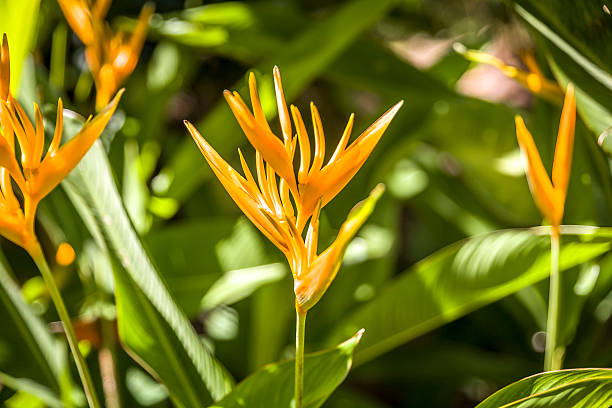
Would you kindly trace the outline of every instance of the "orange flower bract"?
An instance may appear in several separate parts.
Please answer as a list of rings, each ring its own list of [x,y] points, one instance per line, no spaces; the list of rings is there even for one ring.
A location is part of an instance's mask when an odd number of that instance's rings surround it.
[[[543,216],[549,220],[556,229],[560,226],[563,216],[570,174],[574,137],[576,110],[573,84],[568,84],[558,132],[551,180],[547,174],[532,136],[526,127],[523,120],[519,115],[515,116],[517,139],[526,160],[527,177],[534,200]]]
[[[252,72],[249,78],[249,88],[252,107],[252,112],[237,92],[224,91],[224,95],[240,126],[251,144],[255,148],[256,174],[252,174],[241,151],[239,155],[244,176],[232,168],[201,135],[190,122],[184,122],[206,160],[228,193],[244,213],[271,242],[285,254],[291,268],[295,284],[296,306],[299,310],[306,311],[316,304],[336,275],[349,242],[372,211],[383,190],[382,186],[376,187],[369,197],[352,210],[334,242],[319,255],[318,250],[318,227],[321,208],[331,201],[354,176],[370,154],[402,104],[398,103],[384,114],[349,145],[354,120],[352,114],[340,141],[329,160],[325,163],[325,140],[321,118],[316,106],[311,102],[310,108],[314,132],[314,152],[311,152],[310,140],[300,111],[293,105],[288,109],[285,101],[279,69],[274,67],[274,82],[282,139],[273,133],[265,117],[258,95],[255,78]],[[299,169],[295,172],[293,163],[299,145]],[[304,238],[304,230],[308,222],[308,228]]]

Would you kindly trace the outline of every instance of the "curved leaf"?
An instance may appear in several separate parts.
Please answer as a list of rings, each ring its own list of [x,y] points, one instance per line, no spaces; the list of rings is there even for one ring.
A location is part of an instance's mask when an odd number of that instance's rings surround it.
[[[574,370],[565,370],[543,373],[528,377],[510,385],[495,393],[476,407],[479,408],[508,408],[512,407],[529,408],[542,408],[546,407],[565,408],[609,408],[612,404],[612,369],[576,369]]]
[[[241,407],[256,408],[291,408],[293,399],[294,359],[278,363],[269,364],[243,381],[228,395],[222,400],[215,404],[210,408],[237,408]],[[307,355],[304,364],[304,408],[319,408],[345,378],[351,368],[353,353],[363,334],[363,329],[353,336],[353,337],[330,350]]]
[[[365,327],[369,334],[365,339],[355,360],[358,364],[374,358],[404,343],[487,304],[492,303],[548,276],[550,268],[550,243],[546,227],[504,230],[479,235],[451,245],[426,258],[383,288],[373,300],[363,306],[338,325],[329,338],[332,342],[358,327]],[[612,247],[609,238],[612,230],[605,228],[565,226],[564,233],[581,235],[563,235],[560,257],[560,270],[565,270],[605,253]]]

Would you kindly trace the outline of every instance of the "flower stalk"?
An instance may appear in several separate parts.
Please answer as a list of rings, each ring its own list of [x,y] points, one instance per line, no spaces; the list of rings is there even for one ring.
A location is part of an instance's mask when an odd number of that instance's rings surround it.
[[[559,305],[560,301],[559,297],[560,287],[559,264],[560,233],[558,228],[553,227],[551,234],[551,271],[549,287],[549,300],[547,320],[547,328],[546,343],[544,371],[550,371],[562,369],[563,351],[557,348],[559,309]]]
[[[303,311],[296,307],[296,346],[295,369],[294,394],[295,408],[303,408],[303,393],[304,371],[304,357],[305,335],[305,325],[307,312]]]
[[[546,344],[544,370],[548,371],[562,369],[563,351],[557,344],[558,337],[560,280],[559,274],[560,230],[570,177],[574,138],[576,109],[573,84],[569,84],[566,91],[556,144],[552,173],[552,180],[547,174],[532,136],[526,127],[521,117],[517,115],[515,119],[518,143],[526,160],[527,178],[532,195],[537,206],[541,213],[552,225],[551,236],[551,271],[550,278]]]
[[[90,373],[84,358],[78,347],[78,341],[68,312],[50,269],[38,241],[36,241],[27,251],[37,266],[44,280],[61,321],[67,338],[70,349],[75,361],[79,375],[83,384],[85,393],[88,403],[91,408],[101,408]]]

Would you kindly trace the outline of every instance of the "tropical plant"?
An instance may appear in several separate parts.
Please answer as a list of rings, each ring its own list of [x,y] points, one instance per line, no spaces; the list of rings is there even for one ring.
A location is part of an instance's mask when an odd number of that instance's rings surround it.
[[[355,407],[608,407],[612,405],[612,336],[612,162],[612,24],[609,4],[558,0],[446,1],[439,0],[225,1],[112,2],[108,0],[25,0],[0,2],[0,130],[0,405],[10,407]],[[309,120],[299,108],[309,105]]]

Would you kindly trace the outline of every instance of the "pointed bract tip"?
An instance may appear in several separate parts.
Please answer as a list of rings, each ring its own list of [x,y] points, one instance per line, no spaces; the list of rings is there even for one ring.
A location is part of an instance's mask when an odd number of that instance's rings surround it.
[[[148,2],[144,4],[142,11],[146,11],[147,14],[153,14],[155,10],[155,3],[151,1],[148,1]]]
[[[461,43],[457,42],[453,43],[452,47],[455,52],[461,55],[464,55],[468,50],[466,46]]]
[[[566,93],[570,93],[573,94],[574,92],[574,85],[571,81],[570,84],[569,82],[566,88]]]
[[[347,355],[352,355],[355,349],[360,342],[362,338],[366,328],[363,328],[358,331],[352,336],[338,345],[337,347],[342,350]]]
[[[378,200],[386,190],[386,187],[384,183],[378,183],[371,192],[370,195],[373,199]]]
[[[194,138],[197,136],[195,135],[199,136],[199,132],[191,122],[187,120],[184,120],[183,122],[187,129]]]
[[[357,342],[359,342],[363,336],[365,332],[365,328],[362,328],[356,333],[354,337],[356,338]]]
[[[518,127],[520,125],[524,126],[524,122],[521,116],[517,114],[516,114],[514,118],[515,120],[515,125]]]

